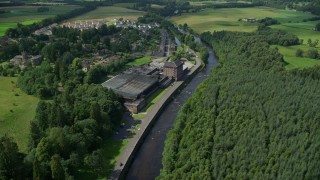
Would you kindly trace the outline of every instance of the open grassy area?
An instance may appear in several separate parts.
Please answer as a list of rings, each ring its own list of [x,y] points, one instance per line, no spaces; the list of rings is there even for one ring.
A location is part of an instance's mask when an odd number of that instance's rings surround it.
[[[20,23],[26,25],[34,23],[46,18],[55,16],[56,15],[60,14],[64,14],[75,9],[80,7],[81,6],[76,6],[67,5],[63,6],[48,6],[49,10],[48,12],[37,12],[38,7],[32,6],[7,7],[0,7],[0,10],[6,11],[6,12],[0,15],[0,36],[3,36],[5,32],[8,28],[12,28],[16,27],[17,23]]]
[[[152,60],[153,59],[149,56],[145,56],[145,57],[140,58],[128,63],[127,66],[140,66],[151,62]]]
[[[265,7],[255,7],[253,8],[233,8],[211,9],[205,9],[195,13],[185,13],[180,16],[175,16],[170,19],[177,24],[182,24],[186,23],[194,30],[199,33],[209,31],[223,31],[221,30],[236,31],[250,32],[257,29],[258,23],[241,22],[237,20],[241,18],[245,18],[252,17],[259,19],[267,17],[271,17],[276,19],[283,23],[290,22],[294,22],[301,21],[307,18],[313,17],[313,15],[308,14],[301,12],[286,10],[282,10],[273,8]]]
[[[278,48],[280,53],[284,56],[284,59],[287,64],[286,65],[286,69],[288,70],[298,68],[302,69],[305,68],[312,67],[316,65],[320,65],[320,60],[307,58],[305,57],[296,57],[296,55],[295,54],[297,49],[302,49],[300,50],[306,51],[310,48],[305,45],[300,45],[296,46],[291,46],[287,47],[279,46],[271,46],[275,48],[276,47]]]
[[[30,121],[34,118],[35,114],[35,110],[38,102],[37,98],[33,96],[27,95],[18,88],[16,87],[16,83],[17,77],[0,77],[0,109],[0,135],[7,134],[15,139],[19,147],[20,151],[26,151],[28,139],[29,131],[29,125]]]
[[[277,25],[273,25],[272,28],[285,30],[296,35],[301,39],[303,39],[303,45],[287,47],[284,47],[278,46],[279,50],[279,52],[283,55],[285,60],[288,64],[286,66],[287,69],[302,68],[306,68],[311,67],[315,65],[320,65],[320,60],[310,59],[311,58],[297,57],[296,58],[295,53],[298,48],[304,51],[306,51],[310,49],[310,48],[307,44],[307,40],[310,39],[313,41],[317,40],[316,39],[320,40],[320,32],[314,31],[313,29],[317,23],[319,23],[320,21],[309,21],[309,22],[287,23],[285,23]],[[318,45],[317,49],[320,51],[320,46]]]
[[[132,19],[136,19],[139,17],[144,15],[144,12],[135,10],[129,9],[123,7],[111,6],[107,6],[103,7],[99,7],[95,10],[77,17],[71,20],[77,20],[96,19],[106,19],[117,18]]]
[[[294,34],[298,36],[299,38],[304,40],[304,44],[306,44],[308,39],[310,38],[312,40],[319,39],[320,41],[320,32],[318,31],[314,31],[313,29],[317,23],[320,23],[320,21],[311,21],[307,22],[289,23],[278,24],[280,25],[275,25],[271,26],[272,28],[285,30]]]

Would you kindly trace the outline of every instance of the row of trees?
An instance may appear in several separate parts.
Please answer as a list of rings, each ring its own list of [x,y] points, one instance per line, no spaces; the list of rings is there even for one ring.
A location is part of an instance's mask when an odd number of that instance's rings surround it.
[[[310,49],[306,51],[300,50],[302,49],[297,49],[295,55],[296,53],[296,57],[305,57],[313,59],[318,59],[320,58],[319,53],[317,49]]]
[[[317,109],[320,105],[318,100],[320,92],[319,73],[319,66],[310,72],[302,70],[291,72],[285,72],[283,57],[276,49],[270,48],[266,32],[262,33],[266,36],[261,36],[261,32],[253,33],[220,32],[202,34],[202,38],[212,45],[220,61],[219,65],[215,68],[209,78],[204,82],[200,86],[179,112],[173,129],[169,132],[163,155],[163,166],[159,179],[252,179],[256,178],[269,179],[289,179],[293,177],[300,179],[320,179],[319,167],[320,163],[316,157],[320,156],[319,150],[320,126],[318,121],[320,114]],[[281,34],[278,41],[271,41],[276,44],[282,44]],[[276,35],[270,31],[269,36]]]

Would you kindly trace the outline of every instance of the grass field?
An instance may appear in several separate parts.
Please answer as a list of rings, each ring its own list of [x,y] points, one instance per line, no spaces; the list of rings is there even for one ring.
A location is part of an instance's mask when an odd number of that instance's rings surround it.
[[[121,17],[125,19],[136,19],[139,17],[144,15],[144,12],[135,10],[129,9],[122,7],[110,6],[107,6],[103,7],[99,7],[95,10],[77,17],[71,20],[77,20],[96,19],[121,18]]]
[[[34,119],[35,111],[38,101],[39,100],[35,97],[27,95],[18,88],[16,87],[16,83],[17,77],[0,77],[0,83],[1,81],[0,90],[0,135],[7,134],[15,139],[19,147],[22,152],[26,151],[29,132],[29,126],[30,120]]]
[[[285,62],[287,63],[285,67],[286,67],[287,70],[299,68],[300,69],[312,67],[316,65],[320,65],[320,60],[313,59],[302,57],[296,57],[295,54],[297,49],[302,49],[300,50],[306,51],[310,48],[305,45],[300,45],[296,46],[292,46],[286,47],[280,46],[271,46],[275,48],[276,47],[280,50],[279,51],[284,57]]]
[[[127,66],[140,66],[151,62],[152,60],[153,59],[149,56],[145,56],[145,57],[140,58],[128,63]]]
[[[259,19],[267,17],[271,17],[276,19],[283,23],[290,22],[294,22],[301,21],[307,18],[313,17],[313,15],[307,14],[300,12],[293,11],[287,10],[281,10],[273,8],[265,7],[256,7],[254,8],[234,8],[212,9],[205,9],[195,13],[185,13],[180,16],[174,16],[171,20],[178,24],[182,24],[186,23],[194,30],[199,33],[209,31],[223,31],[221,30],[236,31],[250,32],[257,29],[258,23],[253,23],[243,22],[237,21],[241,18],[245,18],[252,17]]]
[[[26,25],[36,22],[49,17],[52,17],[59,14],[64,14],[70,11],[80,7],[81,6],[74,6],[66,5],[64,6],[50,6],[48,12],[42,12],[40,13],[36,11],[38,7],[32,6],[7,7],[0,7],[0,11],[1,10],[7,11],[6,12],[0,15],[0,36],[3,36],[5,32],[8,28],[12,28],[16,27],[17,23],[20,23]]]
[[[285,30],[294,34],[298,36],[300,38],[298,39],[303,39],[303,45],[287,47],[284,47],[278,46],[279,50],[279,52],[283,55],[285,60],[288,64],[286,66],[287,69],[302,68],[306,68],[311,67],[315,65],[320,65],[320,60],[316,60],[308,58],[300,57],[295,57],[295,53],[298,48],[304,51],[306,51],[310,49],[311,48],[307,45],[307,41],[309,38],[313,41],[317,40],[316,39],[320,40],[320,32],[319,32],[312,30],[319,21],[311,21],[309,22],[287,23],[277,25],[273,25],[272,28]],[[319,44],[317,48],[320,52],[320,48]]]
[[[313,30],[313,29],[317,23],[320,23],[320,21],[311,21],[307,22],[289,23],[278,24],[280,25],[275,25],[271,26],[272,28],[285,30],[294,34],[298,36],[299,38],[304,40],[304,44],[306,44],[306,43],[309,38],[312,40],[319,39],[320,41],[320,32],[316,31]]]

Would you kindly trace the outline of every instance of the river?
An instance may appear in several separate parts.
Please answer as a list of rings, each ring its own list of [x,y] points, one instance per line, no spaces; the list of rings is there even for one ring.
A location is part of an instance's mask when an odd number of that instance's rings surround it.
[[[131,180],[151,180],[156,178],[160,174],[160,170],[162,167],[162,154],[164,147],[164,143],[166,139],[166,135],[169,130],[173,128],[174,121],[177,116],[177,114],[181,107],[187,100],[196,89],[199,84],[207,77],[208,77],[211,71],[217,64],[217,60],[214,55],[213,50],[209,47],[207,47],[209,53],[209,57],[207,63],[206,68],[202,71],[195,75],[191,81],[167,106],[156,121],[156,122],[149,133],[144,142],[138,150],[126,176],[126,179]]]

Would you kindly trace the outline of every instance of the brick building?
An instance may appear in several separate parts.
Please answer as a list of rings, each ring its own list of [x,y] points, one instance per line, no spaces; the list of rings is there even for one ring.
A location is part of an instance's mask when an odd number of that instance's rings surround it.
[[[163,75],[176,80],[180,80],[180,79],[183,75],[183,64],[182,62],[178,60],[179,61],[171,62],[166,62],[164,65],[163,71]]]

